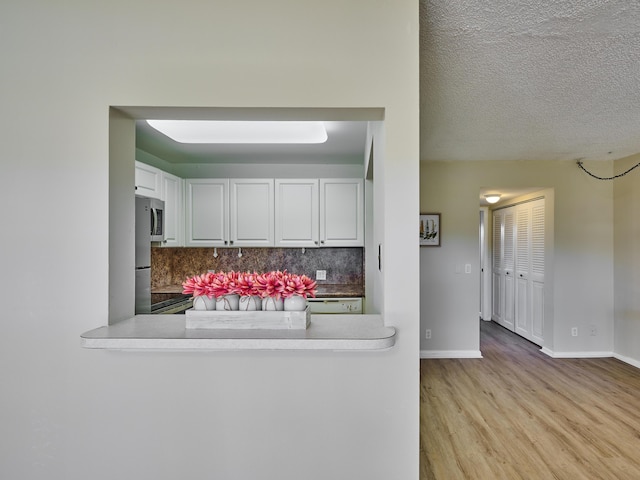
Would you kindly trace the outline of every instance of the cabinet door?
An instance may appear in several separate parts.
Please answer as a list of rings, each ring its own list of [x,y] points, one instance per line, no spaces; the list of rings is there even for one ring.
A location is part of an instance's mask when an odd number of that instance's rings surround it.
[[[274,179],[231,179],[230,184],[230,246],[274,246]]]
[[[228,214],[229,192],[229,181],[225,179],[187,179],[185,183],[186,195],[186,236],[185,245],[190,246],[221,246],[228,245],[229,233],[229,218]]]
[[[362,179],[320,179],[320,246],[364,246],[364,208],[363,195],[364,183]]]
[[[161,170],[146,164],[136,161],[135,164],[135,184],[136,194],[150,198],[163,199],[162,184],[161,176],[162,172]]]
[[[319,243],[319,183],[317,179],[275,179],[275,245],[285,247],[317,247]]]
[[[162,246],[176,247],[184,245],[184,219],[183,196],[183,179],[162,171],[162,188],[164,193],[165,211],[165,239]]]

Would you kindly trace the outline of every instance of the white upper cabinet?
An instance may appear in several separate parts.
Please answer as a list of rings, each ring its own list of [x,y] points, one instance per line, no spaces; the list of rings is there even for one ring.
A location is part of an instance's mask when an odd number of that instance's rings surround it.
[[[275,179],[275,245],[282,247],[317,247],[319,243],[319,179]]]
[[[363,195],[364,183],[362,179],[320,179],[320,246],[364,246],[364,200]]]
[[[166,172],[162,172],[162,189],[164,193],[163,198],[165,205],[165,238],[162,246],[175,247],[184,245],[184,216],[183,193],[183,185],[184,181],[180,178]]]
[[[229,246],[229,179],[186,179],[185,184],[186,214],[186,231],[185,246]]]
[[[135,184],[136,194],[150,198],[163,199],[162,182],[162,170],[152,166],[136,161],[135,162]]]
[[[170,209],[175,208],[179,210],[180,193],[176,193],[180,178],[167,176],[163,187],[169,192],[166,196],[167,222],[175,222],[165,228],[166,246],[271,247],[331,247],[364,246],[364,183],[361,179],[184,179],[184,220],[170,216]],[[183,221],[185,231],[184,240],[180,238],[181,225]]]
[[[245,246],[274,246],[274,179],[231,179],[229,183],[230,199],[230,246],[238,247]]]

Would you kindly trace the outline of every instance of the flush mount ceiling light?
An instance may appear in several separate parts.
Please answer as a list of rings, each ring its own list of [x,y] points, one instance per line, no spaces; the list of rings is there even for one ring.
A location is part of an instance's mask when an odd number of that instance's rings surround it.
[[[147,120],[148,124],[165,135],[180,143],[209,144],[302,144],[325,143],[328,137],[323,122],[299,121],[212,121],[190,120]]]
[[[494,204],[498,202],[500,200],[501,196],[500,194],[489,194],[484,196],[486,200],[489,204]]]

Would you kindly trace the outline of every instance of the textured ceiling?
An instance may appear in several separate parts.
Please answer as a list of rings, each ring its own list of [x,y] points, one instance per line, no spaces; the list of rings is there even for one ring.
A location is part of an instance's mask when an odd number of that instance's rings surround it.
[[[536,160],[617,159],[640,152],[640,0],[634,0],[516,0],[420,0],[421,160]],[[332,141],[313,150],[300,148],[248,150],[179,145],[142,127],[138,129],[138,146],[172,162],[234,162],[253,161],[258,153],[264,161],[306,161],[325,163],[361,163],[363,159],[365,129],[363,123],[333,123]],[[141,114],[134,118],[150,118]]]
[[[616,159],[640,152],[640,1],[577,0],[569,1],[547,0],[520,1],[506,0],[420,0],[421,40],[421,160],[501,160]]]

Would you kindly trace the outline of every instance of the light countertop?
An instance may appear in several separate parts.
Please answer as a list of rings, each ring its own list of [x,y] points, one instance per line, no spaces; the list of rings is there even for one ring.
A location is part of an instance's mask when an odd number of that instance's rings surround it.
[[[355,297],[364,297],[364,287],[359,284],[318,284],[316,290],[316,298],[332,298]],[[166,286],[157,286],[152,288],[152,293],[173,294],[182,294],[182,285],[168,285]]]
[[[187,329],[185,325],[186,315],[139,315],[112,325],[97,328],[81,334],[81,347],[96,349],[131,350],[324,350],[344,351],[383,350],[394,346],[396,338],[396,328],[384,325],[381,315],[356,314],[352,315],[312,315],[308,329],[293,330],[247,330]]]

